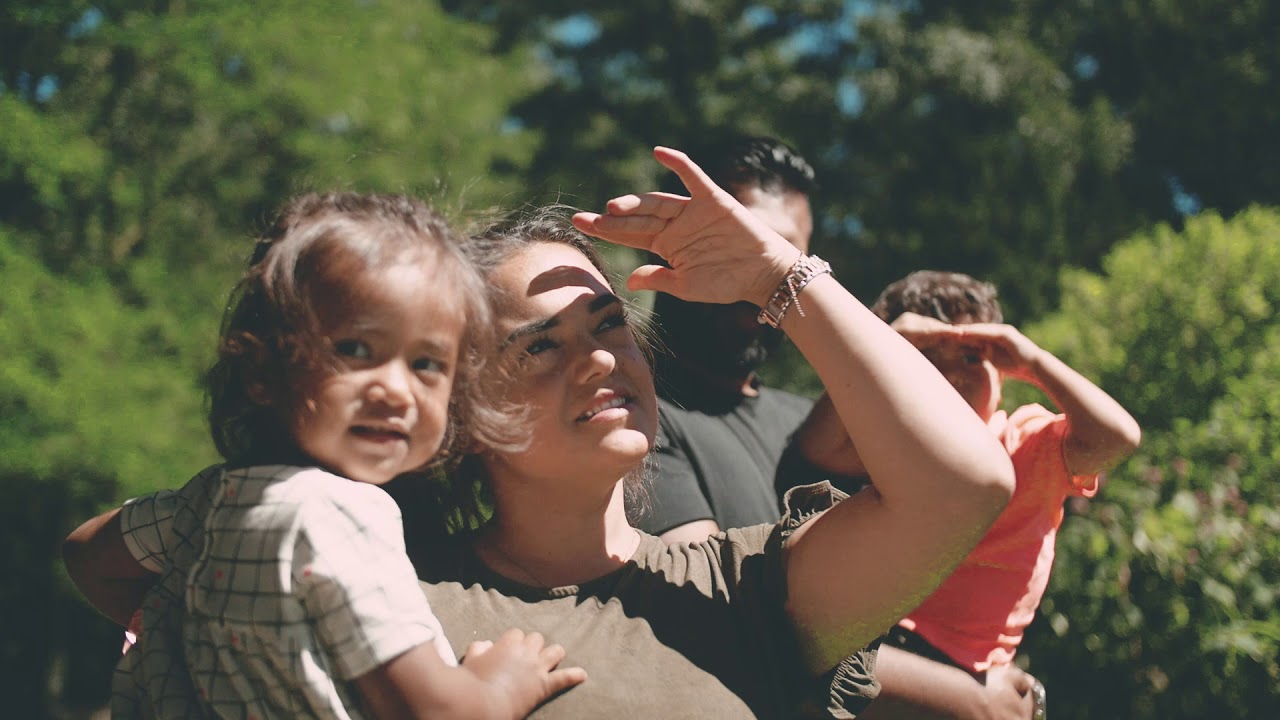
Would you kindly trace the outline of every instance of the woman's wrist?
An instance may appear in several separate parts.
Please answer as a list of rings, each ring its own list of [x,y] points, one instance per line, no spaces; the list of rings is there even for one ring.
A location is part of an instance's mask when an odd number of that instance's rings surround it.
[[[803,317],[804,313],[800,300],[799,295],[810,282],[821,275],[832,273],[831,265],[815,255],[807,255],[801,254],[781,280],[771,297],[761,308],[757,321],[775,328],[780,326],[785,316],[793,309]]]
[[[759,279],[749,294],[745,299],[759,307],[764,307],[783,283],[798,261],[805,257],[804,253],[794,246],[787,242],[787,249],[769,258],[769,267],[761,273]]]

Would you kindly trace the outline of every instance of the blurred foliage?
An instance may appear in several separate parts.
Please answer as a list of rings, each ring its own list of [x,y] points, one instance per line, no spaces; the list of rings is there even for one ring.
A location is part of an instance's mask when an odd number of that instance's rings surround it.
[[[1146,438],[1138,454],[1109,475],[1102,492],[1093,501],[1073,500],[1058,540],[1058,558],[1040,622],[1030,630],[1022,656],[1049,687],[1054,718],[1280,718],[1280,395],[1280,297],[1280,210],[1253,208],[1226,222],[1212,212],[1189,220],[1181,234],[1162,226],[1124,241],[1103,261],[1104,276],[1071,269],[1063,273],[1063,309],[1027,329],[1029,337],[1092,377],[1142,419]]]
[[[0,228],[0,345],[9,350],[0,370],[0,483],[0,527],[5,528],[0,573],[23,581],[5,583],[0,593],[0,611],[15,620],[0,647],[0,676],[5,678],[15,717],[39,717],[52,665],[58,659],[64,668],[60,678],[66,700],[101,702],[119,646],[120,633],[79,603],[60,572],[59,543],[75,523],[99,511],[103,503],[118,501],[116,495],[172,482],[212,459],[203,425],[200,399],[191,373],[179,363],[162,330],[171,320],[163,310],[140,310],[122,305],[110,283],[99,276],[69,283],[20,251],[15,237]]]
[[[198,375],[210,359],[221,305],[255,233],[286,197],[307,188],[405,191],[425,196],[455,218],[500,205],[557,200],[590,208],[616,193],[657,187],[659,169],[647,152],[655,143],[691,147],[726,129],[780,135],[818,167],[816,251],[832,260],[843,283],[868,301],[889,282],[921,266],[965,271],[999,283],[1011,318],[1032,336],[1100,382],[1138,415],[1148,435],[1141,454],[1114,473],[1103,497],[1074,511],[1064,528],[1054,588],[1025,654],[1050,686],[1058,717],[1270,717],[1276,713],[1277,450],[1277,215],[1250,205],[1280,203],[1276,29],[1280,7],[1268,2],[1030,0],[983,3],[844,0],[635,0],[629,4],[494,0],[289,0],[268,4],[231,0],[10,0],[0,5],[0,335],[8,351],[0,369],[0,519],[5,547],[0,612],[16,621],[0,646],[8,716],[41,718],[101,702],[119,633],[75,598],[57,561],[58,543],[75,524],[111,503],[185,478],[214,457],[203,427]],[[812,393],[819,385],[793,352],[769,370],[769,382]],[[631,253],[614,252],[617,267],[631,265]]]
[[[647,156],[653,144],[695,147],[728,129],[777,135],[795,145],[818,169],[816,251],[831,260],[844,284],[865,299],[909,271],[927,267],[968,272],[1001,285],[1009,319],[1022,323],[1056,306],[1058,270],[1064,264],[1093,269],[1112,242],[1157,221],[1180,222],[1181,213],[1207,206],[1233,212],[1255,202],[1280,203],[1280,146],[1273,131],[1280,112],[1280,95],[1271,92],[1280,64],[1274,45],[1279,9],[1265,0],[1233,3],[1229,12],[1210,0],[1100,3],[1089,0],[1015,0],[994,3],[839,0],[637,0],[624,4],[553,1],[443,0],[448,9],[495,25],[499,49],[533,40],[553,73],[549,82],[512,109],[525,126],[542,131],[542,141],[528,170],[529,186],[543,194],[566,193],[569,201],[593,207],[619,190],[656,188],[658,168]]]
[[[36,718],[58,714],[57,707],[101,704],[120,633],[83,606],[70,588],[57,560],[60,541],[79,521],[127,497],[180,482],[215,458],[204,426],[199,376],[211,358],[222,304],[251,246],[250,239],[285,198],[302,190],[343,188],[418,193],[453,215],[504,201],[519,185],[515,169],[527,163],[535,135],[505,124],[508,105],[539,81],[526,55],[487,53],[489,29],[445,15],[432,3],[292,0],[265,5],[229,0],[195,3],[15,1],[0,5],[0,333],[8,352],[0,368],[0,480],[3,484],[4,572],[11,581],[0,594],[0,612],[18,625],[0,645],[0,674],[10,690],[5,716]]]
[[[1202,421],[1211,401],[1223,395],[1229,383],[1247,373],[1255,353],[1267,339],[1266,329],[1279,322],[1280,290],[1280,219],[1272,211],[1256,209],[1240,213],[1228,224],[1213,212],[1191,219],[1180,234],[1165,226],[1116,247],[1103,263],[1105,278],[1085,271],[1068,270],[1063,273],[1064,294],[1061,311],[1037,325],[1039,335],[1069,357],[1077,358],[1077,370],[1097,379],[1149,430],[1169,430],[1178,419]],[[1128,283],[1123,293],[1116,292],[1118,278]]]

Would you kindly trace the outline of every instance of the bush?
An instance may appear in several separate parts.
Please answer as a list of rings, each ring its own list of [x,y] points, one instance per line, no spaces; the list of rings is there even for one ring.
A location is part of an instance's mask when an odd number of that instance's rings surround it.
[[[1026,331],[1044,347],[1095,379],[1140,418],[1146,432],[1143,449],[1108,478],[1102,493],[1093,501],[1073,501],[1058,539],[1058,560],[1040,618],[1030,632],[1022,656],[1049,687],[1054,718],[1280,718],[1280,525],[1280,327],[1273,310],[1280,302],[1280,212],[1254,208],[1227,222],[1212,214],[1190,219],[1181,234],[1164,227],[1119,244],[1104,263],[1105,277],[1074,270],[1063,273],[1064,309]]]

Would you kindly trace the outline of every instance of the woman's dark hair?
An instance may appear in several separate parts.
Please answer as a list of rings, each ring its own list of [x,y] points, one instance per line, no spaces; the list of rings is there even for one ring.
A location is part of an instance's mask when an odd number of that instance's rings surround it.
[[[606,279],[612,289],[615,285],[599,254],[595,241],[575,228],[569,219],[575,209],[562,205],[552,205],[516,212],[475,232],[464,244],[464,253],[483,278],[487,278],[502,265],[525,250],[540,244],[563,244],[578,250]],[[479,526],[492,502],[487,473],[482,464],[481,453],[495,447],[478,437],[451,473],[450,525],[453,530]],[[629,476],[625,484],[625,499],[629,513],[646,511],[649,503],[647,474],[651,464],[647,458],[640,468]],[[643,315],[629,308],[628,323],[638,344],[648,359],[652,333]],[[494,397],[503,397],[505,379],[500,372],[491,371],[483,384]],[[507,410],[521,419],[513,424],[522,427],[527,419],[526,408],[512,408]],[[488,283],[487,288],[495,305],[500,304],[503,290]]]
[[[442,301],[460,308],[466,319],[449,410],[449,428],[438,458],[454,458],[464,437],[499,443],[509,436],[504,415],[488,403],[475,384],[486,353],[493,347],[491,314],[482,280],[462,254],[460,239],[441,217],[419,200],[404,195],[340,193],[300,195],[287,203],[268,232],[258,239],[247,269],[231,293],[222,326],[217,360],[206,375],[210,427],[214,444],[228,463],[243,465],[298,461],[301,456],[291,436],[288,413],[302,397],[308,381],[335,368],[328,339],[324,337],[313,304],[322,294],[342,291],[363,275],[399,263],[417,263],[439,283]]]
[[[962,273],[922,270],[912,273],[886,287],[870,309],[886,323],[891,323],[904,313],[909,312],[928,317],[950,324],[999,323],[1004,321],[995,286]]]

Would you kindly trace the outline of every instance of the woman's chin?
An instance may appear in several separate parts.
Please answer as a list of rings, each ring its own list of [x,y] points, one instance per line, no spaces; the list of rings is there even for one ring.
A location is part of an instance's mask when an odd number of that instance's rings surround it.
[[[626,471],[641,463],[652,447],[653,439],[640,431],[629,430],[612,433],[602,441],[600,448],[601,452],[617,458],[620,465],[626,465]]]

